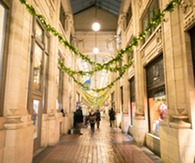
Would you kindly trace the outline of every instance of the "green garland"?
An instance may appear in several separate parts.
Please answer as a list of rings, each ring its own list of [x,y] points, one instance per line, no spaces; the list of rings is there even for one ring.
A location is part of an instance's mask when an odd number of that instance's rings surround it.
[[[121,67],[114,65],[113,67],[112,65],[117,63],[122,60],[123,54],[131,52],[133,49],[133,47],[137,46],[139,41],[143,40],[147,35],[147,33],[160,24],[166,12],[172,12],[175,6],[180,3],[181,0],[173,0],[167,5],[165,9],[160,12],[159,10],[152,19],[152,20],[149,24],[145,30],[136,37],[133,38],[131,43],[124,49],[119,50],[115,58],[103,64],[98,63],[93,61],[87,56],[83,54],[72,45],[72,44],[65,40],[65,39],[56,29],[46,22],[46,20],[42,15],[37,13],[33,6],[29,4],[26,0],[20,0],[21,3],[25,5],[30,14],[36,17],[42,24],[46,29],[49,32],[53,33],[53,35],[57,37],[60,43],[66,47],[67,47],[73,52],[80,57],[85,61],[91,65],[92,65],[92,71],[76,71],[72,70],[65,66],[61,60],[58,60],[58,64],[60,69],[61,69],[70,76],[72,77],[75,82],[87,91],[89,88],[77,80],[76,81],[75,75],[87,75],[85,74],[93,75],[95,72],[100,71],[104,69],[113,72],[120,72],[120,74],[116,79],[111,82],[105,87],[98,89],[91,89],[91,90],[96,92],[105,91],[111,88],[115,83],[117,81],[123,76],[128,68],[132,65],[133,61],[134,60],[129,60],[128,63]]]
[[[75,54],[79,56],[85,61],[93,66],[95,68],[90,72],[99,71],[105,69],[111,71],[121,71],[120,68],[121,67],[110,68],[112,64],[114,64],[122,59],[124,53],[127,53],[131,51],[133,47],[138,45],[138,42],[144,39],[149,31],[154,28],[161,23],[162,19],[164,16],[166,12],[171,12],[177,4],[179,4],[181,0],[172,0],[162,12],[157,12],[148,26],[143,32],[136,37],[133,38],[132,41],[129,46],[128,46],[124,49],[119,50],[115,58],[114,58],[106,63],[102,64],[92,61],[89,57],[83,54],[78,50],[61,35],[57,30],[48,23],[47,23],[45,19],[42,15],[37,13],[33,6],[29,4],[26,0],[20,0],[21,3],[25,5],[30,14],[37,17],[42,24],[46,29],[49,32],[53,33],[54,36],[58,37],[59,42],[66,47],[67,47]],[[76,72],[79,73],[83,75],[86,74],[81,71]]]

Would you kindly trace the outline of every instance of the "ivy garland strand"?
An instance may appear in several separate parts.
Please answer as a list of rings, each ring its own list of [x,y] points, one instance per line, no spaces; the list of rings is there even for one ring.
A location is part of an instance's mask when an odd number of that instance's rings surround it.
[[[53,33],[54,36],[58,37],[59,42],[66,47],[67,47],[75,54],[79,56],[85,61],[90,64],[94,67],[92,71],[88,73],[94,74],[92,73],[98,71],[105,69],[113,72],[120,71],[121,67],[117,67],[111,68],[112,67],[111,65],[116,63],[122,59],[124,53],[128,53],[128,52],[132,51],[133,47],[138,45],[138,42],[144,39],[149,31],[154,28],[161,23],[162,19],[164,16],[166,12],[172,12],[175,6],[180,3],[181,0],[172,0],[161,13],[159,10],[152,19],[152,21],[151,21],[146,29],[136,37],[133,38],[131,43],[124,49],[119,50],[115,58],[114,58],[106,63],[102,64],[92,61],[88,56],[83,54],[78,50],[61,35],[57,30],[48,23],[47,23],[45,17],[40,14],[37,13],[33,6],[29,4],[26,0],[20,0],[21,3],[25,5],[30,14],[37,17],[42,24],[46,29],[49,32]],[[75,73],[83,75],[85,75],[87,72],[79,71],[75,72]]]
[[[145,30],[137,36],[133,38],[131,43],[124,49],[119,50],[117,54],[116,53],[116,57],[107,62],[103,64],[98,63],[91,60],[88,56],[83,54],[64,38],[62,34],[61,34],[53,27],[48,23],[47,23],[45,18],[40,14],[37,13],[33,6],[29,4],[26,0],[20,0],[21,3],[25,5],[30,14],[36,17],[42,24],[45,28],[46,28],[47,32],[51,32],[53,35],[57,37],[60,43],[66,47],[68,47],[72,52],[80,57],[85,61],[91,65],[92,65],[92,70],[90,71],[76,71],[72,70],[65,66],[63,62],[59,58],[58,62],[59,68],[63,70],[65,72],[70,76],[72,77],[75,82],[86,90],[86,91],[90,88],[86,86],[82,83],[77,80],[76,79],[75,75],[87,75],[85,74],[93,75],[95,72],[100,71],[104,69],[113,72],[120,72],[118,77],[107,85],[107,86],[102,88],[96,89],[90,89],[91,90],[96,92],[105,91],[111,88],[115,83],[117,81],[123,76],[128,68],[132,65],[133,61],[134,60],[129,60],[128,63],[121,67],[115,64],[122,60],[123,54],[128,53],[132,51],[134,47],[138,45],[139,41],[143,40],[151,30],[161,23],[162,19],[164,16],[166,12],[172,12],[175,6],[179,4],[180,4],[181,0],[173,0],[167,5],[165,9],[160,12],[160,11],[157,12]],[[99,99],[104,97],[106,96],[100,96]],[[88,97],[88,99],[92,97],[86,96]],[[98,101],[96,100],[98,99],[94,100],[92,101]]]

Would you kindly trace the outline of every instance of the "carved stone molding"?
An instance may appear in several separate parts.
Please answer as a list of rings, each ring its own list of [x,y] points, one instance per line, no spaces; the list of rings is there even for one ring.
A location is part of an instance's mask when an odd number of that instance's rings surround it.
[[[6,121],[4,125],[4,128],[8,130],[11,130],[21,128],[25,125],[24,124],[21,120],[21,116],[14,115],[16,116],[12,115],[10,115],[6,117]]]
[[[172,121],[170,123],[170,127],[180,129],[178,128],[185,129],[190,129],[191,128],[191,124],[187,121],[189,121],[189,116],[187,115],[171,115],[172,119]]]
[[[126,15],[127,17],[126,13],[122,13],[120,16],[119,26],[120,26],[122,31],[124,31],[126,28]]]
[[[183,13],[186,13],[189,9],[194,7],[193,4],[192,0],[182,0],[181,2],[181,6],[183,10]]]
[[[192,0],[182,0],[181,3],[181,8],[183,12],[184,16],[184,29],[187,30],[195,23],[195,10],[194,12],[195,3],[194,5]]]
[[[185,128],[187,129],[191,128],[191,123],[189,121],[189,117],[185,112],[185,108],[177,108],[178,114],[176,115],[170,115],[171,120],[170,125],[170,127],[175,128],[179,128],[177,129],[181,128]]]
[[[136,109],[135,118],[137,120],[144,120],[145,119],[144,114],[144,112],[142,108],[138,108]]]

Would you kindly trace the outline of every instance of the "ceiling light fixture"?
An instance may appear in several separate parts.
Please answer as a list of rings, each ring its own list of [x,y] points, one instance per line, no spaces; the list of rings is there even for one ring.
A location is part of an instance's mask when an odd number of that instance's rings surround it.
[[[93,32],[94,31],[99,31],[100,29],[100,24],[98,22],[94,22],[92,25]]]
[[[93,52],[94,54],[98,54],[99,53],[99,49],[95,47],[94,49],[93,47]]]

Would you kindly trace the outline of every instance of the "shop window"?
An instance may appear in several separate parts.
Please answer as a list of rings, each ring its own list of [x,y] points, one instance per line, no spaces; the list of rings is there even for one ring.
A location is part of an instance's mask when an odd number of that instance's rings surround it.
[[[160,132],[160,123],[165,119],[166,115],[167,106],[166,99],[166,95],[164,81],[164,72],[163,59],[164,58],[160,57],[153,62],[149,64],[146,69],[147,79],[147,84],[148,102],[149,122],[149,126],[150,132],[158,136]]]
[[[3,68],[4,63],[3,65],[4,61],[3,63],[4,57],[4,45],[5,39],[6,23],[6,16],[7,10],[4,5],[0,2],[0,116],[1,115],[3,114],[3,110],[1,108],[3,108],[2,103],[3,105],[3,97],[2,99],[3,93],[2,95],[3,89],[3,69],[4,67]]]
[[[32,113],[33,117],[33,125],[35,126],[34,133],[34,139],[36,139],[38,137],[39,133],[39,128],[38,127],[40,122],[38,118],[38,117],[40,110],[40,101],[38,100],[33,100],[33,115]]]
[[[130,115],[131,125],[133,125],[133,119],[135,115],[136,108],[135,97],[135,78],[133,77],[129,80],[130,86]]]
[[[148,8],[146,8],[146,10],[141,23],[142,23],[142,31],[144,31],[148,26],[152,19],[159,10],[160,8],[159,4],[159,0],[153,0],[151,4],[150,4]],[[144,42],[145,42],[154,30],[153,28],[147,35],[143,41]]]

